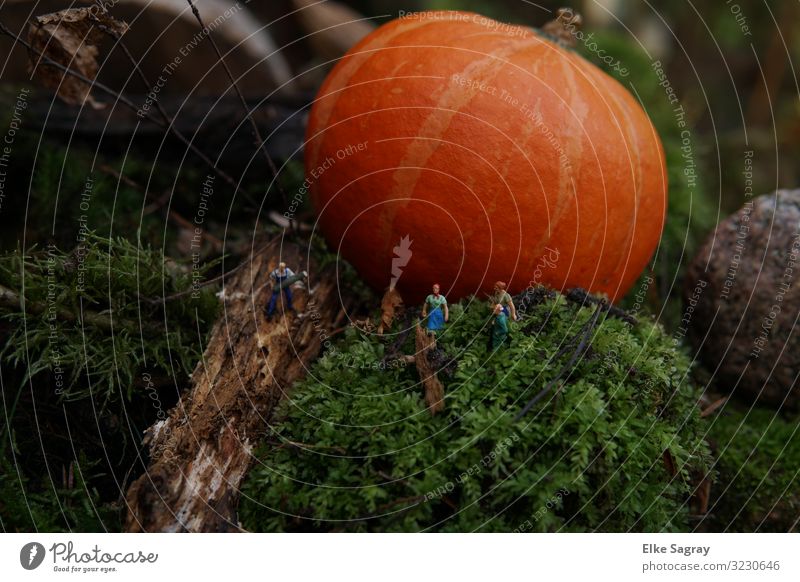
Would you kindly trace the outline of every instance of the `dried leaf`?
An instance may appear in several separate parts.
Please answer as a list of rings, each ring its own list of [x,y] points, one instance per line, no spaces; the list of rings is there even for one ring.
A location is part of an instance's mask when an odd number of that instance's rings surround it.
[[[128,25],[93,7],[87,8],[72,8],[49,14],[35,17],[28,30],[28,41],[33,48],[52,60],[94,81],[98,71],[97,57],[99,53],[97,46],[104,37],[103,27],[120,36],[128,30]],[[71,105],[80,105],[87,103],[96,110],[105,106],[91,97],[91,85],[51,65],[46,65],[38,54],[31,54],[30,69],[34,71],[44,86],[54,89],[62,100]]]

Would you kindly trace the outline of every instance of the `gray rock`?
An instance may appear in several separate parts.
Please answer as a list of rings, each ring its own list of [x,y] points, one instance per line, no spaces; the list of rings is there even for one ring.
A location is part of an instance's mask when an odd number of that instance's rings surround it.
[[[718,387],[752,401],[797,411],[800,407],[800,327],[798,319],[800,312],[800,190],[780,190],[774,193],[755,198],[734,214],[723,220],[701,249],[688,269],[684,289],[685,308],[682,327],[708,370],[716,376]]]

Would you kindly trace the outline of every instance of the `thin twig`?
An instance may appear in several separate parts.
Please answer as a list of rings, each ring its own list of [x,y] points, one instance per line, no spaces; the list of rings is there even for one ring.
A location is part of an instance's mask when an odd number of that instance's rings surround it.
[[[137,329],[133,322],[116,318],[112,320],[112,311],[108,310],[101,313],[82,309],[78,312],[65,308],[59,308],[53,313],[49,306],[45,302],[28,300],[21,294],[0,284],[0,309],[15,311],[20,311],[27,314],[40,315],[47,312],[49,317],[68,323],[79,323],[108,331],[121,328],[131,331]],[[163,329],[153,324],[140,325],[138,329],[152,336],[163,334]]]
[[[556,375],[540,392],[535,395],[515,417],[514,420],[517,421],[527,414],[534,405],[551,390],[553,386],[557,383],[566,372],[571,370],[577,360],[583,353],[590,344],[589,340],[595,327],[597,321],[603,309],[603,304],[598,304],[592,316],[576,335],[581,337],[579,345],[566,365],[562,367]],[[559,354],[563,352],[563,347]]]
[[[377,507],[377,511],[381,512],[403,503],[407,503],[412,502],[409,506],[403,508],[401,511],[407,510],[417,506],[422,501],[425,499],[425,495],[418,495],[416,496],[411,496],[399,498],[387,503],[381,505]]]
[[[245,114],[250,123],[253,135],[257,143],[258,149],[263,152],[264,157],[272,174],[276,188],[282,200],[284,207],[288,206],[288,200],[278,178],[278,171],[267,150],[257,125],[253,118],[244,96],[239,87],[218,46],[213,38],[211,29],[206,27],[200,15],[198,10],[192,0],[187,0],[190,7],[202,30],[208,30],[207,36],[235,91],[239,98]],[[293,228],[293,221],[290,221],[290,228]]]
[[[279,441],[266,440],[265,444],[279,448],[284,448],[286,447],[294,449],[327,450],[332,450],[345,456],[347,452],[343,447],[335,446],[313,445],[308,443],[298,442],[289,440]]]
[[[707,417],[713,413],[729,399],[726,397],[722,397],[713,402],[709,406],[702,410],[700,415],[702,419],[703,418]]]
[[[244,260],[231,269],[222,273],[215,277],[194,285],[194,287],[168,296],[155,298],[149,298],[139,295],[139,299],[148,303],[155,304],[163,303],[178,299],[196,291],[198,288],[202,288],[214,284],[219,281],[234,274],[244,266],[251,262]],[[262,245],[252,252],[251,257],[259,254],[275,242],[279,235],[271,238]]]
[[[564,296],[567,300],[578,304],[582,306],[586,306],[590,304],[595,305],[601,305],[606,312],[611,316],[622,320],[634,326],[638,323],[637,319],[632,315],[626,311],[607,302],[601,298],[592,295],[583,289],[579,288],[570,289]]]
[[[169,115],[164,109],[159,99],[154,99],[154,104],[156,109],[163,119],[163,124],[159,124],[175,136],[194,153],[202,158],[220,177],[236,190],[238,189],[237,185],[234,179],[225,172],[219,169],[214,162],[201,151],[176,128],[174,118]],[[152,86],[133,55],[122,41],[121,36],[115,31],[101,24],[98,24],[99,29],[113,38],[123,51],[143,84],[145,89],[149,91]],[[147,118],[157,124],[155,119],[146,114]]]

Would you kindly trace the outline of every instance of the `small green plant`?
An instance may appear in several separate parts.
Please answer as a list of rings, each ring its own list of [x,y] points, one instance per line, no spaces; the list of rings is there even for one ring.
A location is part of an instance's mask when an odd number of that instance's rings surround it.
[[[35,484],[23,473],[19,465],[5,457],[0,457],[0,526],[4,532],[92,532],[115,531],[119,529],[118,507],[115,503],[102,501],[94,484],[100,475],[96,474],[98,462],[88,460],[85,454],[80,453],[77,459],[51,480],[44,478],[41,483]]]
[[[704,471],[709,458],[696,405],[698,391],[686,380],[690,361],[658,325],[645,321],[634,325],[606,315],[599,319],[590,347],[546,397],[518,421],[514,419],[527,401],[552,379],[570,356],[561,349],[594,315],[594,309],[575,305],[558,296],[530,307],[523,319],[512,326],[511,345],[492,354],[486,343],[490,314],[484,303],[466,302],[451,307],[451,323],[438,342],[448,361],[440,374],[446,389],[445,413],[432,417],[426,409],[416,367],[372,364],[393,361],[384,340],[350,329],[335,349],[322,357],[282,406],[276,427],[244,485],[241,514],[245,527],[255,531],[378,531],[672,531],[688,529],[686,503],[692,492],[692,474]],[[667,472],[663,459],[667,450],[674,460],[675,474]],[[413,354],[413,345],[404,346],[406,353]]]
[[[786,418],[770,410],[755,408],[749,410],[733,402],[728,402],[719,416],[710,421],[709,438],[714,445],[715,455],[714,469],[719,474],[716,482],[712,485],[709,512],[700,527],[714,531],[755,532],[786,532],[797,526],[797,520],[800,513],[800,429],[796,420]]]

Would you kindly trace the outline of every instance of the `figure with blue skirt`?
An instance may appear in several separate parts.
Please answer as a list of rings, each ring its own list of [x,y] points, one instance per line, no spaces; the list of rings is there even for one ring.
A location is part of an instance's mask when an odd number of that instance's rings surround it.
[[[427,319],[426,324],[428,335],[433,334],[442,329],[449,318],[449,313],[446,298],[440,292],[440,285],[437,283],[432,286],[432,294],[428,295],[423,306],[422,313],[423,319]]]

